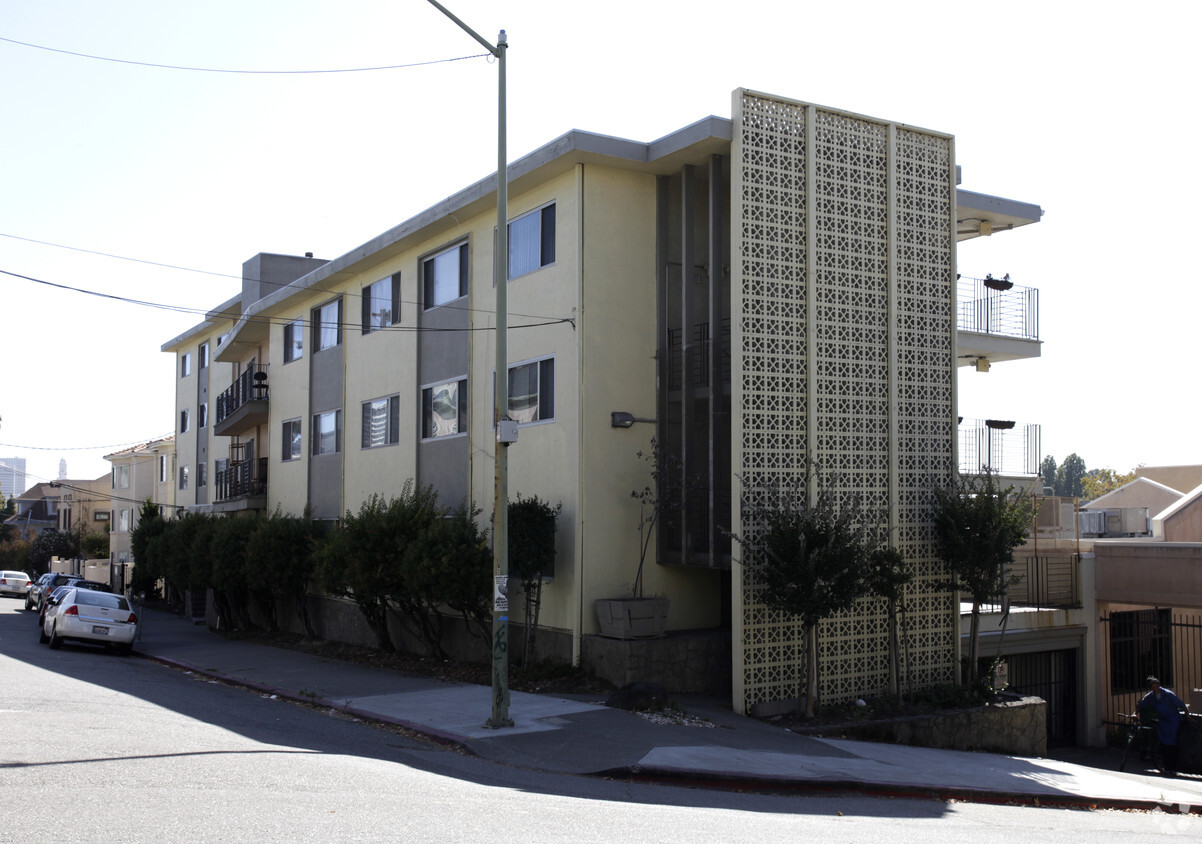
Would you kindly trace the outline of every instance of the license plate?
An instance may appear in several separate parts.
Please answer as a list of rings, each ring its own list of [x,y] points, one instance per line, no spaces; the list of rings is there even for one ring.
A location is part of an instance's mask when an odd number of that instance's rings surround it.
[[[102,626],[93,626],[92,630],[93,634],[98,635],[107,635],[109,632],[109,628]]]

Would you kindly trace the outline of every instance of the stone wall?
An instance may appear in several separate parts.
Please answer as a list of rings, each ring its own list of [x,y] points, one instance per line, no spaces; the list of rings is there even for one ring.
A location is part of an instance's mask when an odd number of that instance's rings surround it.
[[[1024,697],[970,709],[947,711],[933,714],[859,723],[853,722],[816,729],[807,733],[865,741],[885,742],[933,748],[991,752],[1015,756],[1044,757],[1047,750],[1046,701],[1036,697]]]
[[[673,694],[701,694],[728,698],[731,693],[731,639],[729,630],[702,630],[697,631],[671,631],[661,638],[620,640],[598,636],[584,636],[582,642],[581,660],[583,665],[597,676],[620,687],[633,682],[653,682]]]

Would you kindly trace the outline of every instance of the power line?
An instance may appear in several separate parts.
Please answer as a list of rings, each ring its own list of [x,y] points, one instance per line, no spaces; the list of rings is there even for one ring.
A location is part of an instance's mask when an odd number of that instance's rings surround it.
[[[196,67],[165,64],[101,56],[40,45],[0,36],[0,41],[35,49],[92,60],[153,68],[193,72],[253,75],[296,75],[371,72],[412,68],[488,57],[492,54],[479,54],[394,65],[350,68],[318,69],[262,70]]]
[[[145,439],[115,444],[80,447],[45,447],[0,443],[0,447],[30,450],[53,451],[90,451],[139,445],[164,439],[173,435],[172,433],[167,435],[150,440]]]

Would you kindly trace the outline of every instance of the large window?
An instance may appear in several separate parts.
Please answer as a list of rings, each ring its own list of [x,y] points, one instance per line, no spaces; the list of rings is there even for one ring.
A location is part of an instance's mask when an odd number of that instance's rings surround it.
[[[1167,688],[1173,681],[1171,609],[1166,608],[1111,613],[1109,617],[1110,663],[1112,692],[1117,693],[1146,690],[1146,676],[1155,675]]]
[[[121,489],[128,489],[130,478],[130,468],[127,464],[116,467],[116,488]]]
[[[119,510],[118,532],[127,533],[130,531],[130,510],[124,508]]]
[[[303,355],[303,320],[298,319],[284,326],[284,363],[300,359]]]
[[[336,346],[341,343],[341,299],[332,301],[313,310],[312,323],[314,335],[314,352],[319,352]]]
[[[554,358],[547,358],[510,367],[508,381],[509,417],[520,423],[530,423],[554,419]]]
[[[302,439],[301,420],[299,418],[282,422],[282,450],[281,459],[285,461],[296,460],[302,456]]]
[[[312,454],[317,455],[333,454],[341,451],[341,443],[342,423],[340,410],[336,410],[313,415],[312,442]]]
[[[362,403],[361,447],[365,449],[394,444],[399,441],[399,396],[395,395]]]
[[[467,382],[465,378],[424,388],[422,392],[422,437],[428,439],[466,433],[467,401]]]
[[[184,353],[181,357],[181,369],[180,371],[181,377],[188,377],[191,373],[191,353]]]
[[[467,295],[469,271],[468,244],[465,242],[424,260],[422,264],[423,302],[426,309],[441,305]]]
[[[400,273],[395,273],[390,277],[382,279],[363,289],[362,296],[362,333],[366,334],[397,323],[400,319]]]
[[[510,222],[508,243],[509,277],[514,278],[555,262],[555,204],[550,204]]]
[[[189,487],[189,468],[186,466],[179,468],[179,490],[187,490]]]

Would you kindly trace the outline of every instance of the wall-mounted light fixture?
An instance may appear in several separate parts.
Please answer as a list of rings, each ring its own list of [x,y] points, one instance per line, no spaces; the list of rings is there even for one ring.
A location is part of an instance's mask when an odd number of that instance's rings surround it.
[[[628,412],[623,412],[615,411],[611,413],[611,427],[618,428],[631,428],[635,422],[656,424],[656,419],[639,418]]]
[[[975,367],[977,372],[990,372],[990,362],[988,358],[983,356],[976,359]]]

